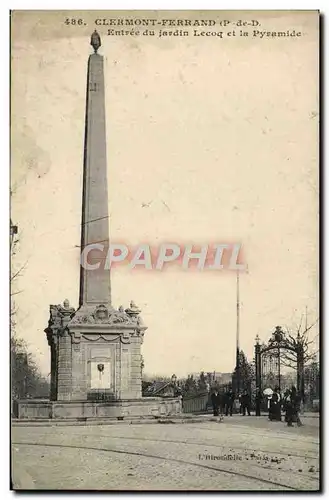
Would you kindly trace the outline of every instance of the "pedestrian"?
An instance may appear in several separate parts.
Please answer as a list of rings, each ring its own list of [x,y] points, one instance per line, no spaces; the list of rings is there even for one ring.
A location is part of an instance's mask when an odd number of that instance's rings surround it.
[[[288,421],[288,417],[287,412],[288,414],[288,408],[290,400],[290,393],[289,389],[286,389],[284,393],[283,398],[282,408],[285,413],[285,417],[284,421],[286,422]]]
[[[234,394],[231,388],[226,392],[226,395],[225,414],[227,417],[229,413],[230,415],[231,417],[233,412]]]
[[[279,388],[280,387],[276,386],[272,395],[270,403],[269,414],[269,418],[271,421],[274,420],[281,421],[281,398]]]
[[[217,389],[215,389],[213,393],[211,395],[211,399],[213,410],[213,415],[215,416],[219,416],[219,409],[220,399],[219,394]]]
[[[291,397],[293,421],[296,421],[298,427],[299,427],[303,425],[300,418],[301,398],[300,394],[297,391],[295,386],[292,386],[291,391]]]
[[[285,421],[287,422],[287,426],[292,427],[293,427],[293,406],[292,402],[291,391],[289,390],[288,389],[285,393],[284,405],[285,407]]]
[[[223,415],[224,415],[225,411],[225,404],[226,400],[225,397],[225,393],[222,391],[219,395],[220,414]]]
[[[242,414],[242,394],[239,394],[238,397],[239,409],[239,413]]]
[[[246,414],[246,410],[248,414],[249,417],[250,415],[250,395],[249,395],[247,390],[244,390],[241,396],[241,400],[242,414],[244,417]]]
[[[259,387],[256,387],[255,404],[255,408],[256,416],[261,416],[261,408],[262,396],[261,391]]]

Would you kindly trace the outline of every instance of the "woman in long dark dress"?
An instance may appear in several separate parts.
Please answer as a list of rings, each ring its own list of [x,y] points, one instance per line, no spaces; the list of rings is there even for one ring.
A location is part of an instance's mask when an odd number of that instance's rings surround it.
[[[270,405],[269,418],[271,421],[274,420],[281,421],[281,398],[280,394],[279,389],[278,387],[275,387],[274,391],[271,398]]]

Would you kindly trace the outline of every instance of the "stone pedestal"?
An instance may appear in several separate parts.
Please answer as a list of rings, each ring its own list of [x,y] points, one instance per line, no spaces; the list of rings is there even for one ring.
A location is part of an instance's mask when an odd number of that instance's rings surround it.
[[[122,420],[135,420],[155,418],[177,415],[181,413],[182,404],[180,398],[159,398],[146,397],[135,400],[124,400],[103,402],[81,401],[58,401],[30,400],[22,400],[18,402],[15,414],[16,418],[32,421],[43,421],[51,419],[66,421],[84,421],[89,422],[100,421],[109,419]]]
[[[104,400],[137,399],[141,397],[141,334],[131,326],[127,325],[110,326],[101,328],[97,325],[93,328],[86,326],[77,327],[72,325],[71,333],[72,341],[72,385],[71,400]]]
[[[84,305],[76,311],[70,307],[68,301],[64,301],[64,305],[50,306],[50,318],[46,332],[51,351],[51,400],[22,400],[17,402],[15,414],[19,419],[34,420],[92,421],[106,419],[147,419],[180,414],[182,410],[181,398],[162,398],[142,397],[141,388],[141,347],[146,327],[143,323],[136,305],[132,302],[129,308],[124,311],[122,307],[117,310],[110,305]]]
[[[146,326],[142,322],[139,309],[133,303],[125,311],[121,307],[118,311],[110,305],[84,305],[76,312],[66,303],[62,306],[51,306],[51,315],[47,332],[48,340],[51,346],[52,360],[51,399],[62,401],[114,401],[141,398],[141,347]]]

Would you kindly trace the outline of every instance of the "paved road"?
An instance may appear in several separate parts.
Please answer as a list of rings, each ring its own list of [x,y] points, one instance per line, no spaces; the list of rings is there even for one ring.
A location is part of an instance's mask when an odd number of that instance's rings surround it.
[[[176,424],[121,424],[100,426],[22,427],[12,427],[13,485],[15,489],[58,489],[123,490],[260,490],[317,490],[319,486],[319,419],[304,417],[304,427],[287,428],[283,422],[270,422],[265,418],[235,416],[226,418],[220,423],[208,421],[200,423]]]

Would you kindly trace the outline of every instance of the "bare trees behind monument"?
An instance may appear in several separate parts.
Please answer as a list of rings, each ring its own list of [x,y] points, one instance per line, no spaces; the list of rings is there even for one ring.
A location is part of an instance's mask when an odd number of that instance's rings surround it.
[[[318,360],[319,348],[316,344],[316,339],[320,334],[314,335],[314,330],[319,321],[317,319],[309,324],[306,311],[306,316],[302,315],[299,324],[293,328],[285,327],[285,340],[286,344],[290,349],[283,350],[281,358],[282,365],[297,371],[297,386],[301,388],[304,402],[311,401],[319,397],[320,389],[320,366]]]
[[[285,327],[285,342],[292,350],[286,350],[282,353],[281,360],[282,365],[296,370],[297,362],[298,349],[300,350],[300,354],[302,358],[304,366],[315,361],[318,354],[319,350],[315,345],[315,338],[311,339],[311,334],[314,328],[318,323],[318,319],[308,325],[307,319],[302,315],[298,326],[294,328]]]
[[[18,286],[19,278],[25,270],[25,264],[21,266],[16,267],[15,256],[18,250],[19,239],[17,226],[10,221],[10,250],[11,258],[10,281],[10,325],[11,377],[11,388],[12,400],[21,399],[28,397],[49,397],[49,383],[40,373],[32,354],[29,350],[27,343],[21,338],[17,336],[16,328],[17,316],[18,311],[15,302],[15,298],[21,291]]]

